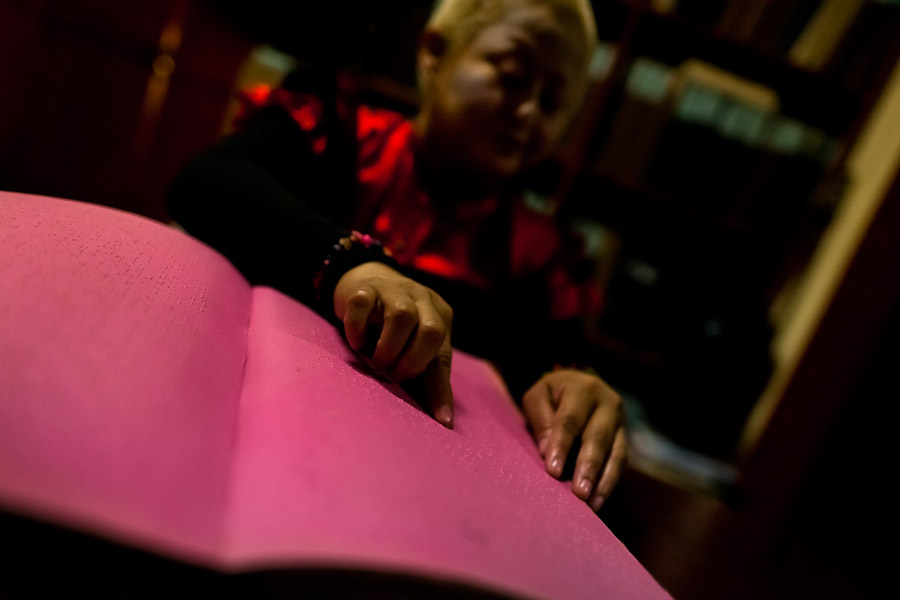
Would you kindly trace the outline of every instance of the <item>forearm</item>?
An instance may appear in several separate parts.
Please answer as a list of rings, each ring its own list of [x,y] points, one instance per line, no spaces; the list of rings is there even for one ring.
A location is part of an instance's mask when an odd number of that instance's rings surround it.
[[[206,155],[196,160],[173,184],[168,195],[168,206],[172,217],[190,233],[224,254],[252,283],[270,285],[307,302],[312,302],[312,283],[315,271],[321,264],[330,246],[347,231],[329,222],[289,193],[258,166],[236,158]]]
[[[313,283],[326,258],[338,240],[351,234],[348,228],[323,215],[323,207],[349,202],[348,193],[335,179],[338,166],[326,164],[328,159],[314,155],[302,135],[289,120],[275,114],[261,120],[248,130],[226,139],[194,160],[171,185],[167,195],[167,204],[172,218],[190,233],[223,253],[252,283],[269,285],[320,309],[331,302],[318,303]],[[381,255],[375,248],[368,252],[357,252],[331,267],[346,270],[368,257],[379,261]]]

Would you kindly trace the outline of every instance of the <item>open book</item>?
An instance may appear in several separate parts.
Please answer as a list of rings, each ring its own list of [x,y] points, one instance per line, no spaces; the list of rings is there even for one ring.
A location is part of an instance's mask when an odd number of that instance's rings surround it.
[[[453,582],[511,597],[572,598],[663,598],[668,596],[569,487],[547,475],[523,420],[496,374],[487,363],[461,352],[454,355],[455,429],[447,430],[428,416],[395,384],[373,376],[343,341],[337,330],[307,307],[273,289],[250,286],[225,258],[191,237],[151,220],[105,207],[29,195],[0,193],[0,506],[9,513],[25,515],[227,573],[276,568],[357,570]]]

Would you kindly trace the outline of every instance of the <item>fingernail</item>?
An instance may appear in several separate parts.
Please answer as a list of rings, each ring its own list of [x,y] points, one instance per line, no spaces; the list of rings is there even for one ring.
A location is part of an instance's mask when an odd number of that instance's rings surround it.
[[[562,474],[562,460],[558,457],[553,457],[549,465],[549,469],[552,476],[558,477]]]
[[[539,439],[538,446],[539,452],[543,457],[546,453],[546,451],[549,440],[547,436],[545,436]]]
[[[605,497],[601,495],[598,495],[591,500],[590,503],[591,508],[594,512],[598,512],[602,506],[605,501]]]
[[[441,405],[437,410],[435,416],[438,421],[448,428],[452,428],[453,417],[452,410],[449,405]]]
[[[578,489],[582,494],[584,498],[588,498],[590,494],[592,486],[592,482],[586,478],[582,478],[578,484]]]

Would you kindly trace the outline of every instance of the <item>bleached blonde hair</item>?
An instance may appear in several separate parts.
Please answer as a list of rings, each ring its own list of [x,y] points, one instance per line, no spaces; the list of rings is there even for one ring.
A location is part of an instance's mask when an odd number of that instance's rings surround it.
[[[562,18],[574,19],[578,27],[583,49],[582,58],[586,66],[597,42],[597,35],[595,17],[589,0],[438,0],[425,28],[436,31],[445,37],[448,43],[448,49],[451,53],[467,44],[484,28],[500,21],[511,11],[517,8],[532,6],[546,6]]]

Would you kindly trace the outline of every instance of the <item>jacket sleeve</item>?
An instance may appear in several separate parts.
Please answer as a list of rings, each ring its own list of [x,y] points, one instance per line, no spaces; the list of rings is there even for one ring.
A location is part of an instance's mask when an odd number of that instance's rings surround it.
[[[172,183],[167,193],[167,207],[172,218],[188,232],[224,254],[252,283],[272,286],[319,310],[332,319],[330,298],[340,274],[359,263],[375,260],[392,263],[378,248],[358,248],[332,259],[317,295],[313,282],[338,240],[352,233],[336,219],[352,203],[355,180],[355,154],[351,151],[354,143],[334,116],[326,125],[329,147],[324,153],[314,148],[311,138],[283,108],[273,106],[261,110],[245,123],[240,131],[226,138],[191,162]]]

